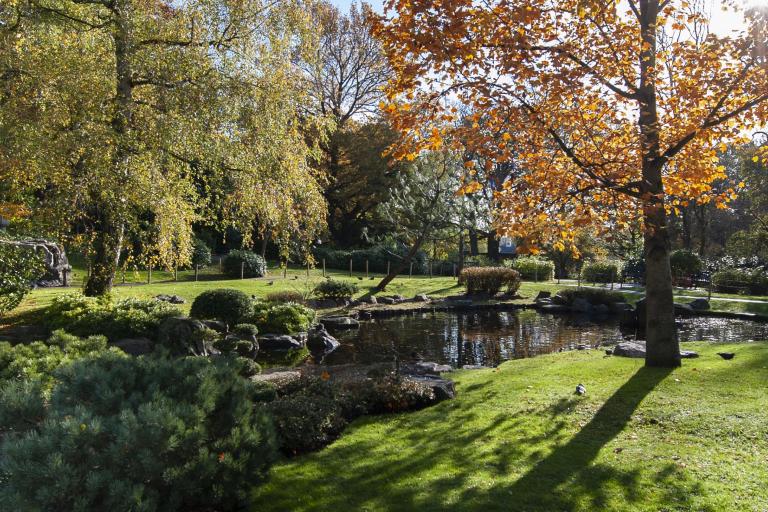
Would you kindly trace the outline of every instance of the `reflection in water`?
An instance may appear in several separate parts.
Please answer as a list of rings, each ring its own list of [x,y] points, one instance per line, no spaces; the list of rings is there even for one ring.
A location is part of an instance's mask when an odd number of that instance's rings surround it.
[[[323,359],[324,364],[369,363],[391,361],[396,357],[402,360],[412,360],[418,358],[459,367],[466,365],[479,365],[494,366],[505,360],[530,357],[540,354],[573,349],[581,345],[593,348],[635,337],[635,333],[622,331],[615,320],[596,321],[584,316],[542,314],[531,309],[505,312],[491,311],[465,313],[439,312],[411,314],[361,323],[360,330],[335,333],[342,345]],[[741,320],[698,317],[679,321],[680,341],[738,342],[768,339],[768,325]]]

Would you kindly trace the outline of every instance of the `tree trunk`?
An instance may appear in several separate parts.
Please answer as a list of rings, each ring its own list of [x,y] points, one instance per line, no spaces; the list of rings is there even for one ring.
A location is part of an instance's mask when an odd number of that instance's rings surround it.
[[[496,235],[496,230],[490,230],[487,236],[487,252],[488,258],[494,261],[499,261],[500,257],[499,244],[499,240]]]
[[[669,258],[670,240],[666,215],[662,170],[666,162],[661,156],[658,112],[653,70],[656,65],[656,26],[659,13],[659,0],[640,0],[642,50],[640,54],[640,87],[638,91],[640,103],[639,127],[641,132],[641,143],[644,150],[642,165],[642,192],[646,273],[646,366],[663,367],[675,367],[681,365],[674,313],[673,291]]]
[[[470,256],[476,256],[479,254],[478,233],[474,228],[470,228],[469,231],[470,253]]]
[[[91,269],[83,291],[86,296],[101,296],[109,293],[112,289],[114,278],[118,268],[123,239],[123,228],[121,224],[114,222],[107,214],[99,214],[95,227],[95,238],[92,245],[93,253],[91,260]]]
[[[404,258],[398,264],[391,268],[390,273],[381,280],[376,287],[376,291],[384,291],[389,283],[405,269],[409,266],[413,258],[417,253],[423,244],[426,238],[426,233],[430,230],[426,229],[416,240]]]

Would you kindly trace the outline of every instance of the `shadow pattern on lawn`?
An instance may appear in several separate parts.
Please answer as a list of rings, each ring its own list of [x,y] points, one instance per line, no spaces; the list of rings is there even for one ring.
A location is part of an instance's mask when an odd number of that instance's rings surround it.
[[[539,406],[512,415],[501,412],[482,418],[484,426],[477,429],[477,410],[487,400],[501,401],[520,397],[501,395],[495,387],[471,385],[460,391],[475,404],[471,410],[453,401],[417,414],[362,419],[355,428],[376,428],[376,439],[344,440],[281,470],[280,482],[292,482],[291,488],[268,488],[261,496],[258,489],[255,510],[392,510],[523,511],[634,510],[633,504],[641,504],[651,492],[655,494],[654,501],[669,504],[670,511],[690,508],[690,497],[700,492],[699,486],[687,478],[674,464],[656,465],[654,470],[641,468],[622,469],[620,458],[610,464],[594,462],[600,451],[622,431],[643,399],[669,374],[670,370],[641,368],[609,398],[583,427],[574,435],[572,429],[578,398],[562,399],[543,409]],[[387,443],[393,437],[401,441],[397,454],[393,454]]]

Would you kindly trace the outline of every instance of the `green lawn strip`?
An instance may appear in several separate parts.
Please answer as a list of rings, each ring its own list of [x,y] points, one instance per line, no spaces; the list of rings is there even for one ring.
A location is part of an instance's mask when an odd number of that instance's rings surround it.
[[[320,452],[279,463],[266,486],[255,489],[255,510],[296,511],[420,511],[441,510],[568,511],[719,510],[764,511],[768,503],[768,394],[764,393],[768,374],[768,344],[720,345],[686,344],[701,353],[701,359],[686,361],[682,368],[672,371],[643,368],[643,361],[604,357],[601,351],[563,353],[505,363],[496,370],[454,372],[458,393],[456,399],[416,413],[360,419],[338,441]],[[735,360],[725,362],[714,353],[726,349],[737,353]],[[588,388],[585,398],[572,394],[580,381]]]

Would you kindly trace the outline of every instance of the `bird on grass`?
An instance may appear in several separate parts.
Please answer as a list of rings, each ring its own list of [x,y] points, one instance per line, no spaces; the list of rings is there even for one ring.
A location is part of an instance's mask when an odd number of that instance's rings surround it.
[[[266,284],[269,286],[273,285],[274,283],[274,281],[270,281]]]
[[[605,349],[605,353],[607,356],[611,356],[613,354],[613,350],[611,349]]]
[[[580,383],[581,384],[578,384],[576,388],[575,393],[579,395],[585,395],[586,393],[586,389],[584,385]]]
[[[299,279],[298,275],[296,275],[292,278],[295,280],[298,280]]]
[[[369,280],[373,280],[376,278],[374,277],[370,277]]]
[[[358,276],[357,279],[362,281],[364,279],[362,277]]]
[[[725,360],[730,360],[734,358],[735,357],[735,353],[731,353],[724,352],[720,353],[717,353],[717,356],[718,355]]]

